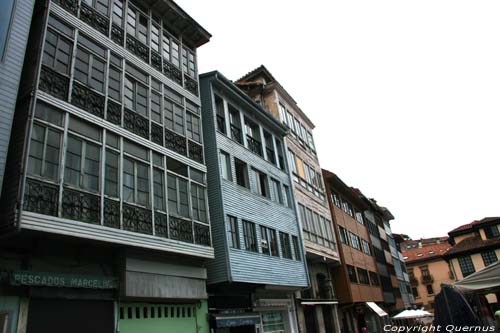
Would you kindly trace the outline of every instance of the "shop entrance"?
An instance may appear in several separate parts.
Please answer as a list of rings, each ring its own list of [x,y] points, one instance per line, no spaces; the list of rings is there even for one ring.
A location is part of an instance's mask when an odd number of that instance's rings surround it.
[[[76,300],[54,299],[41,299],[31,298],[29,304],[27,328],[27,333],[65,333],[69,332],[76,333],[86,333],[90,332],[97,333],[110,333],[114,332],[114,311],[113,302],[109,301]]]

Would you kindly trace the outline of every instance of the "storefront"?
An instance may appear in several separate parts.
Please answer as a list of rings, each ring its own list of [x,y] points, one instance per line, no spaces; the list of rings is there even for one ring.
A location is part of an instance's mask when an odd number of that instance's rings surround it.
[[[114,297],[115,291],[118,287],[118,281],[115,277],[75,275],[49,272],[19,271],[13,271],[8,274],[8,279],[4,282],[13,290],[17,290],[18,297],[9,297],[12,304],[6,332],[14,332],[14,326],[26,327],[26,332],[33,333],[56,332],[67,332],[84,333],[88,332],[105,333],[115,332],[115,318]]]

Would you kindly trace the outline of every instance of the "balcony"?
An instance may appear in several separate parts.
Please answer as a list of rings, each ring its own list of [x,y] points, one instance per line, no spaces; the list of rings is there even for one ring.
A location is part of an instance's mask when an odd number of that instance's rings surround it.
[[[434,281],[433,276],[429,274],[427,275],[423,275],[421,279],[422,283],[425,284],[433,283]]]

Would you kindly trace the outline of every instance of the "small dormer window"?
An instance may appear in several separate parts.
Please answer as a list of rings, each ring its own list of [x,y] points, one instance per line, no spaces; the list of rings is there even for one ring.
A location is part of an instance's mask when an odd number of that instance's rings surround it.
[[[494,226],[489,226],[484,228],[486,239],[490,239],[499,237],[500,235],[498,225],[492,225]]]

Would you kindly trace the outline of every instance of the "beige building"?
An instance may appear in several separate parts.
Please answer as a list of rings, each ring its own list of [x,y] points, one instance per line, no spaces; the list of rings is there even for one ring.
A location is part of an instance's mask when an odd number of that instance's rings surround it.
[[[454,246],[446,253],[444,257],[450,264],[453,273],[458,281],[469,275],[497,261],[500,256],[500,217],[488,217],[471,223],[463,225],[449,232],[449,243]],[[490,303],[497,303],[499,301],[495,295],[489,295],[487,298]]]
[[[434,298],[440,291],[440,287],[441,283],[449,284],[455,282],[455,277],[449,265],[444,258],[444,254],[451,249],[451,245],[447,241],[447,237],[441,237],[437,238],[433,238],[417,240],[405,240],[402,244],[402,250],[410,280],[410,282],[417,307],[423,307],[427,310],[433,312]]]

